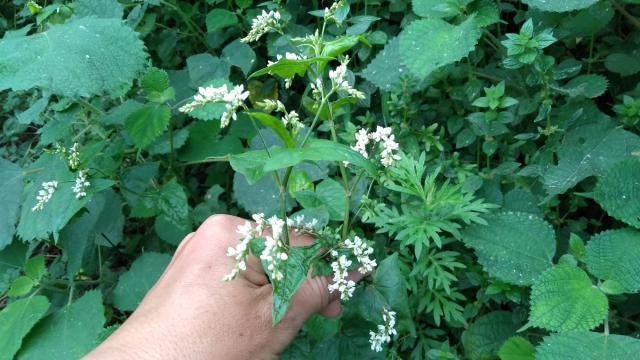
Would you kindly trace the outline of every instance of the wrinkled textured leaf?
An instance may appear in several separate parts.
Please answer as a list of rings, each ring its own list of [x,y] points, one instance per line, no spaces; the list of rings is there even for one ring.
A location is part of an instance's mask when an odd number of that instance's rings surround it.
[[[532,7],[545,11],[552,12],[563,12],[586,8],[596,3],[599,0],[522,0],[523,3],[527,4]]]
[[[125,129],[131,137],[138,148],[144,148],[150,144],[166,130],[169,124],[171,116],[171,111],[169,107],[165,105],[147,105],[142,108],[132,113],[125,122]]]
[[[383,90],[388,91],[399,84],[402,76],[405,75],[409,76],[408,68],[402,63],[402,59],[400,53],[400,39],[397,36],[389,41],[383,50],[382,49],[361,73],[364,78]]]
[[[517,331],[521,325],[514,321],[512,313],[504,311],[495,311],[477,318],[462,334],[462,343],[467,357],[472,360],[487,360],[494,359],[503,343]]]
[[[637,195],[640,194],[640,161],[636,159],[630,159],[616,164],[599,179],[593,194],[594,199],[606,210],[608,214],[624,222],[637,228],[640,228],[640,200]]]
[[[633,359],[637,357],[640,352],[640,340],[631,337],[618,335],[606,335],[601,333],[589,332],[570,332],[553,334],[544,338],[544,341],[536,348],[536,360],[614,360]]]
[[[506,341],[499,349],[498,354],[500,360],[535,360],[535,349],[533,345],[527,340],[520,336],[513,336]]]
[[[640,263],[638,260],[640,257],[640,232],[632,229],[617,229],[599,233],[591,238],[586,247],[586,255],[585,262],[590,273],[603,280],[614,280],[624,288],[627,292],[636,292],[640,291]]]

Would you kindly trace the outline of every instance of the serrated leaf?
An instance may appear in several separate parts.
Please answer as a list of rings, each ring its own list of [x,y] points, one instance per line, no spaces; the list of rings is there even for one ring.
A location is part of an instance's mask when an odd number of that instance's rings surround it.
[[[618,163],[600,177],[593,193],[593,197],[602,207],[611,216],[637,228],[640,228],[640,201],[638,197],[640,193],[640,160],[635,159],[631,159]]]
[[[640,257],[640,232],[629,228],[623,229],[605,231],[593,236],[587,244],[585,262],[590,273],[599,278],[605,280],[613,280],[622,285],[627,292],[636,292],[640,291],[640,263],[638,260]]]
[[[607,314],[608,308],[607,297],[597,288],[593,284],[587,273],[577,267],[565,265],[558,265],[548,270],[540,276],[532,286],[531,297],[531,309],[528,324],[552,331],[562,332],[573,331],[590,330],[602,323]]]
[[[601,75],[591,74],[589,75],[582,75],[570,80],[567,84],[562,87],[562,90],[567,92],[569,96],[574,97],[583,96],[581,97],[594,98],[600,96],[606,91],[608,84],[607,79]]]
[[[456,62],[469,54],[474,48],[481,34],[474,16],[470,16],[459,25],[452,25],[440,19],[425,19],[413,21],[399,36],[400,42],[400,52],[405,64],[418,78],[423,79],[434,70],[442,66]]]
[[[579,126],[567,132],[558,150],[559,161],[557,166],[551,166],[543,175],[544,185],[550,195],[561,194],[588,176],[601,175],[610,169],[616,162],[627,159],[634,152],[640,150],[640,137],[632,133],[613,126],[610,121],[603,121],[593,124],[587,124]]]
[[[170,122],[171,114],[171,110],[168,106],[159,104],[153,105],[149,104],[129,115],[125,122],[124,127],[138,148],[143,149],[165,132]]]
[[[158,280],[169,263],[171,259],[171,255],[152,252],[146,252],[135,260],[128,271],[120,275],[118,282],[113,293],[113,298],[114,306],[122,311],[134,311],[147,293]]]
[[[123,6],[116,0],[76,0],[74,3],[75,7],[74,16],[81,17],[93,16],[101,18],[108,18],[121,19],[123,15]]]
[[[513,314],[505,311],[495,311],[482,316],[476,319],[462,334],[462,342],[466,357],[472,360],[487,360],[494,359],[503,343],[510,337],[513,336],[520,326],[514,319]]]
[[[141,86],[146,93],[161,92],[165,91],[170,85],[169,78],[167,72],[161,69],[155,68],[150,68],[145,74],[141,82]]]
[[[47,90],[54,94],[70,97],[101,95],[107,95],[114,97],[124,94],[130,87],[132,82],[143,68],[147,57],[142,41],[138,40],[138,35],[120,19],[103,19],[92,17],[86,17],[67,22],[63,24],[51,26],[48,30],[29,36],[19,36],[5,37],[0,43],[0,89],[26,90],[37,87]]]
[[[400,54],[400,41],[398,37],[393,37],[367,66],[362,72],[362,76],[367,80],[383,90],[388,91],[400,83],[402,75],[409,75],[408,69],[403,63]]]
[[[529,341],[524,338],[520,336],[513,336],[506,341],[500,348],[498,352],[498,355],[501,360],[535,360],[535,348]]]
[[[462,233],[462,238],[465,244],[475,250],[479,262],[490,275],[509,283],[519,285],[531,285],[539,275],[552,266],[552,259],[555,253],[556,243],[553,228],[544,220],[532,214],[512,212],[484,215],[487,225],[475,224],[466,228]]]
[[[179,227],[187,227],[189,224],[189,208],[187,196],[182,186],[178,183],[176,179],[174,178],[160,188],[158,207],[161,212],[166,218],[170,222]]]
[[[16,352],[20,349],[23,339],[31,329],[43,316],[49,307],[49,302],[47,298],[43,296],[36,296],[19,300],[8,304],[0,313],[0,349],[3,349],[0,353],[0,360],[9,360],[13,359]]]
[[[586,8],[596,3],[599,0],[559,0],[561,1],[553,0],[522,0],[522,2],[540,10],[550,12],[564,12],[576,10]]]
[[[26,338],[17,357],[21,359],[33,360],[48,359],[79,359],[93,348],[96,337],[101,333],[105,320],[101,292],[93,290],[86,293],[78,300],[44,319],[36,325]]]
[[[460,8],[456,0],[412,0],[412,4],[413,10],[418,16],[430,18],[438,18],[451,17],[459,14]]]
[[[559,333],[545,337],[543,342],[536,349],[536,360],[620,360],[633,359],[637,358],[640,351],[640,340],[631,337],[612,334],[608,335],[600,333],[590,332],[581,332]]]
[[[0,158],[0,179],[2,179],[2,186],[0,186],[0,213],[0,251],[12,242],[15,229],[15,225],[19,211],[22,191],[24,186],[23,173],[22,169],[17,165],[10,162],[4,159]]]

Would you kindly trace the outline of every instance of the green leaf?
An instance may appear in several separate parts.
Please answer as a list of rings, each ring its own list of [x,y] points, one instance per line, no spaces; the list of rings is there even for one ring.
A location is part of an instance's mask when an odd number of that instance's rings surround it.
[[[180,150],[177,157],[182,161],[186,162],[197,161],[225,156],[229,154],[236,154],[243,151],[242,144],[238,138],[231,136],[227,136],[222,139],[218,138],[219,122],[196,122],[187,127],[189,134],[186,143]]]
[[[189,85],[194,88],[211,84],[217,81],[227,80],[230,73],[230,66],[222,60],[208,53],[202,53],[193,55],[187,58],[187,65],[190,81]]]
[[[10,162],[0,157],[0,179],[2,179],[2,186],[0,186],[0,213],[0,251],[12,242],[15,229],[15,224],[19,211],[22,191],[24,184],[22,169],[17,165]]]
[[[416,20],[406,27],[400,35],[400,52],[405,64],[418,78],[423,79],[436,69],[442,66],[456,62],[469,54],[474,48],[481,34],[474,16],[470,16],[458,26],[452,25],[441,19],[428,19]]]
[[[160,198],[158,202],[158,207],[167,220],[179,227],[185,227],[189,225],[189,208],[187,196],[182,186],[178,183],[176,179],[174,178],[160,188]]]
[[[300,76],[304,76],[308,67],[312,64],[318,62],[327,62],[334,59],[330,57],[314,57],[314,58],[294,60],[283,58],[277,61],[271,65],[255,72],[248,77],[252,78],[268,74],[276,75],[283,78],[290,78],[296,75]]]
[[[468,227],[462,232],[462,238],[465,244],[475,250],[479,262],[490,275],[506,282],[517,285],[531,285],[539,275],[552,266],[552,259],[555,253],[556,242],[553,228],[544,220],[532,214],[513,212],[484,215],[487,225],[475,224]]]
[[[636,159],[630,159],[616,164],[599,179],[593,193],[593,197],[602,207],[611,216],[637,228],[640,228],[640,201],[637,194],[640,194],[640,164],[640,160]]]
[[[582,75],[574,78],[562,87],[562,90],[567,92],[572,97],[578,97],[580,96],[590,98],[594,98],[600,96],[606,91],[608,84],[607,79],[601,75],[592,74],[588,75]]]
[[[355,46],[358,42],[362,42],[367,43],[365,39],[361,36],[351,35],[346,36],[342,36],[330,41],[326,42],[322,51],[322,56],[327,57],[333,58],[338,56],[349,50]]]
[[[382,90],[389,91],[395,86],[400,84],[402,76],[406,76],[410,75],[407,66],[403,63],[400,51],[400,37],[393,37],[387,44],[366,67],[362,72],[362,76],[367,80],[375,85]]]
[[[480,317],[463,332],[462,337],[462,342],[467,358],[474,360],[487,360],[494,359],[503,343],[512,336],[513,336],[520,326],[517,322],[514,321],[514,317],[512,313],[504,311],[495,311]]]
[[[604,65],[609,71],[620,74],[622,76],[629,76],[640,72],[640,62],[637,61],[637,57],[629,54],[621,53],[615,53],[608,55],[605,59]]]
[[[535,348],[529,341],[524,338],[520,336],[513,336],[506,341],[499,349],[498,354],[501,360],[535,360]]]
[[[413,11],[419,16],[429,18],[442,18],[455,16],[459,14],[460,8],[456,0],[412,0]]]
[[[599,0],[564,0],[560,1],[538,0],[522,0],[522,2],[540,10],[550,12],[564,12],[576,10],[586,8],[596,3]]]
[[[141,86],[147,95],[147,100],[160,104],[165,103],[174,99],[175,97],[175,91],[170,86],[169,77],[166,71],[155,68],[151,68],[145,74],[141,82]]]
[[[256,57],[255,53],[252,48],[248,45],[244,43],[239,40],[235,40],[227,45],[222,51],[221,58],[231,65],[236,66],[241,69],[245,76],[249,74],[249,72],[253,67],[255,65]]]
[[[101,293],[97,291],[89,291],[76,301],[44,319],[36,325],[26,338],[17,357],[21,359],[31,360],[48,359],[79,359],[94,347],[94,341],[101,332],[105,323],[104,310]]]
[[[593,284],[587,273],[577,267],[565,265],[558,265],[544,272],[532,286],[531,297],[531,310],[528,324],[549,330],[559,332],[589,330],[601,324],[607,314],[608,308],[607,297],[597,288]]]
[[[15,354],[20,348],[22,343],[22,339],[28,334],[31,329],[42,317],[49,308],[49,302],[47,298],[43,296],[35,296],[16,301],[9,304],[0,312],[0,349],[3,349],[0,353],[0,360],[9,360],[13,359]]]
[[[20,276],[14,280],[9,289],[7,293],[8,297],[20,297],[25,295],[29,293],[34,286],[34,281],[30,277],[26,276]]]
[[[257,120],[264,126],[271,129],[284,143],[285,147],[289,148],[293,148],[296,146],[295,142],[285,127],[281,119],[276,118],[276,117],[266,113],[256,112],[247,112],[246,114],[251,117]]]
[[[314,193],[313,191],[300,191],[295,194],[296,200],[305,208],[323,208],[328,211],[330,220],[338,221],[343,219],[346,208],[346,195],[343,187],[336,181],[328,178],[319,183]]]
[[[165,132],[169,124],[171,117],[171,110],[168,106],[159,104],[152,105],[150,104],[132,113],[126,120],[124,126],[127,132],[131,137],[137,147],[141,149],[149,145],[157,138]]]
[[[91,17],[85,17],[52,26],[48,30],[29,36],[10,36],[0,41],[0,90],[11,89],[18,91],[39,87],[47,90],[54,94],[69,97],[103,95],[114,97],[122,95],[130,88],[132,82],[142,70],[147,58],[142,41],[138,39],[137,33],[119,19],[102,19]]]
[[[80,17],[94,16],[101,18],[107,18],[122,19],[123,15],[123,6],[116,0],[77,0],[74,2],[75,8],[75,16]]]
[[[617,360],[636,359],[640,351],[640,340],[628,336],[612,335],[585,331],[581,332],[558,333],[545,337],[543,342],[536,349],[536,360]]]
[[[609,121],[600,121],[594,124],[587,124],[576,127],[567,132],[558,150],[559,161],[557,166],[551,166],[543,175],[544,185],[550,196],[563,193],[587,177],[595,175],[603,175],[617,162],[629,158],[633,152],[640,150],[640,137],[632,133],[613,126]]]
[[[146,252],[135,260],[128,271],[120,275],[118,282],[113,293],[113,302],[115,307],[122,311],[134,311],[147,293],[158,280],[171,260],[171,255],[152,252]]]
[[[640,291],[640,263],[638,260],[640,257],[640,232],[629,228],[605,231],[593,236],[587,244],[585,262],[590,273],[599,278],[605,280],[613,280],[620,284],[628,292],[636,292]]]
[[[221,9],[213,9],[208,13],[206,17],[206,21],[207,31],[210,33],[220,30],[238,23],[238,18],[234,13],[227,10]]]
[[[267,217],[278,214],[280,207],[273,204],[279,204],[280,199],[279,194],[279,190],[272,176],[263,177],[258,181],[254,183],[248,182],[248,178],[240,173],[235,173],[233,183],[233,197],[241,207],[251,214],[260,213],[264,213]],[[294,203],[288,194],[286,197],[285,210],[290,211],[293,207]]]
[[[90,201],[94,194],[113,186],[113,181],[102,179],[89,179],[91,184],[87,189],[87,196],[77,199],[72,190],[76,175],[67,169],[67,164],[55,155],[45,154],[32,165],[31,169],[39,169],[39,173],[33,177],[25,189],[25,196],[22,208],[20,220],[18,224],[17,233],[23,240],[28,241],[36,239],[45,239],[52,235],[57,240],[60,231],[74,215]],[[43,209],[39,211],[31,211],[37,202],[36,196],[42,188],[42,183],[54,180],[59,182],[58,186],[50,200],[45,204]]]
[[[41,254],[30,259],[26,262],[25,267],[25,274],[29,277],[36,283],[38,283],[42,277],[46,272],[45,262],[44,255]]]
[[[394,253],[380,262],[372,277],[374,287],[382,296],[391,307],[398,315],[400,325],[406,329],[410,329],[412,333],[415,331],[410,309],[406,286],[400,268],[401,265],[398,253]],[[377,309],[380,313],[382,309]]]

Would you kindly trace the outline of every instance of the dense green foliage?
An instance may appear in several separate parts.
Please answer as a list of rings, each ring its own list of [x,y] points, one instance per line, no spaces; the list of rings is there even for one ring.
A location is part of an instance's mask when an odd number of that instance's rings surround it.
[[[273,322],[277,323],[286,312],[292,295],[309,272],[331,276],[330,262],[315,255],[329,248],[347,257],[346,240],[359,236],[370,241],[378,268],[357,287],[339,319],[311,318],[282,357],[289,359],[581,359],[640,359],[640,146],[640,0],[356,0],[328,1],[116,0],[36,1],[14,0],[0,5],[0,249],[0,359],[74,359],[86,354],[125,321],[163,271],[180,241],[212,214],[227,213],[249,218],[252,214],[317,220],[307,231],[319,239],[313,247],[284,247],[289,257],[280,270],[289,275],[283,281],[262,261],[274,286]],[[248,98],[233,109],[212,101],[188,109],[199,88],[243,85]],[[369,157],[355,146],[359,130],[373,132],[387,127],[399,145],[389,160],[369,136]],[[372,350],[368,335],[391,309],[397,317],[396,334],[380,353]],[[268,34],[248,41],[253,21],[263,10],[280,12],[281,18]],[[252,254],[263,255],[269,241],[258,237],[249,243]],[[348,64],[340,84],[334,83],[337,67]]]

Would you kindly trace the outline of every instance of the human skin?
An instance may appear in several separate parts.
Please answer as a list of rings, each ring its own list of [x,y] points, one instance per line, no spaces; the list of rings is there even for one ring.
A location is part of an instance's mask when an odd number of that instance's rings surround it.
[[[272,288],[257,258],[251,256],[247,262],[247,269],[231,282],[223,282],[222,277],[234,268],[235,260],[225,255],[227,248],[236,245],[239,239],[236,228],[247,220],[229,215],[214,215],[207,220],[193,233],[188,235],[180,244],[166,270],[135,311],[108,339],[86,357],[91,360],[112,359],[275,359],[287,347],[310,316],[317,313],[326,317],[337,317],[341,311],[339,293],[330,294],[327,289],[330,279],[323,277],[309,277],[301,286],[293,298],[288,312],[276,326],[272,326],[271,308],[272,304]],[[313,238],[291,235],[292,246],[302,246],[312,244]],[[356,272],[349,277],[357,281],[361,276]]]

